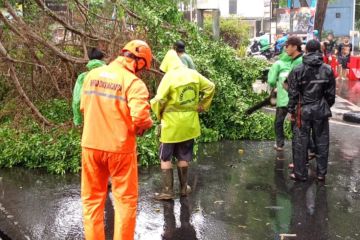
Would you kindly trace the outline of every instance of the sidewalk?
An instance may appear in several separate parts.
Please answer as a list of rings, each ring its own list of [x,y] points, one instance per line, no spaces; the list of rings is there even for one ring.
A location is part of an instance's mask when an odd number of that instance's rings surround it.
[[[343,118],[344,114],[347,113],[358,111],[360,112],[360,107],[346,99],[337,95],[336,94],[336,98],[335,103],[331,109],[332,113],[332,119],[335,120],[340,121],[344,121]],[[265,92],[269,92],[269,89],[267,84],[263,83],[259,80],[256,80],[253,85],[253,88],[254,92],[258,93]],[[348,98],[348,82],[344,80],[344,84],[340,86],[341,91],[338,92],[344,97]],[[268,112],[271,112],[275,111],[275,108],[268,106],[262,109]],[[345,88],[343,85],[347,86]]]
[[[343,115],[346,113],[356,111],[360,111],[360,107],[341,97],[337,95],[336,98],[335,103],[331,109],[332,113],[332,119],[343,121]]]

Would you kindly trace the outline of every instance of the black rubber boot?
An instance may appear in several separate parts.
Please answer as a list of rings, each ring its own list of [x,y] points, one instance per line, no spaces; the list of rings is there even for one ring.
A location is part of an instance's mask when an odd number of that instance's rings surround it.
[[[162,180],[163,188],[161,193],[155,193],[155,199],[158,200],[169,200],[174,199],[173,182],[173,169],[164,169],[166,170],[162,170]]]
[[[188,167],[177,167],[178,174],[180,186],[180,195],[182,196],[186,196],[191,192],[191,188],[188,184]]]

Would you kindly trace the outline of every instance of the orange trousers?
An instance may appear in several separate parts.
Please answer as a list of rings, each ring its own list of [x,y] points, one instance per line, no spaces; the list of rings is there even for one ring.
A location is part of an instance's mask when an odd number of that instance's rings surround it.
[[[108,180],[110,175],[112,183],[112,192],[114,199],[114,209],[115,215],[113,240],[133,240],[134,236],[138,195],[138,183],[137,162],[136,153],[126,154],[113,153],[87,148],[82,148],[82,165],[81,188],[81,196],[83,207],[83,220],[86,240],[105,240],[104,219],[104,210],[107,193]]]

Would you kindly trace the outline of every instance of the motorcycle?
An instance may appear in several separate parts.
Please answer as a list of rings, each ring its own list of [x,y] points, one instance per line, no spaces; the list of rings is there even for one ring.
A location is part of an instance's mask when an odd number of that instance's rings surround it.
[[[258,58],[269,60],[274,56],[274,52],[272,50],[270,45],[263,47],[257,39],[253,39],[247,50],[247,54],[248,56],[252,56]]]

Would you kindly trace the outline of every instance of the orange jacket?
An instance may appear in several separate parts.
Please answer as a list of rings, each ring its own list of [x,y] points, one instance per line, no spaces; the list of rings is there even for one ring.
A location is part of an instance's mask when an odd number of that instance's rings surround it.
[[[107,66],[101,67],[93,70],[89,72],[84,81],[80,108],[84,113],[84,126],[82,138],[82,147],[118,153],[130,153],[136,151],[136,129],[147,129],[151,127],[153,123],[151,119],[149,110],[150,106],[148,102],[149,94],[146,86],[138,77],[133,74],[134,70],[128,65],[125,57],[119,57]]]

